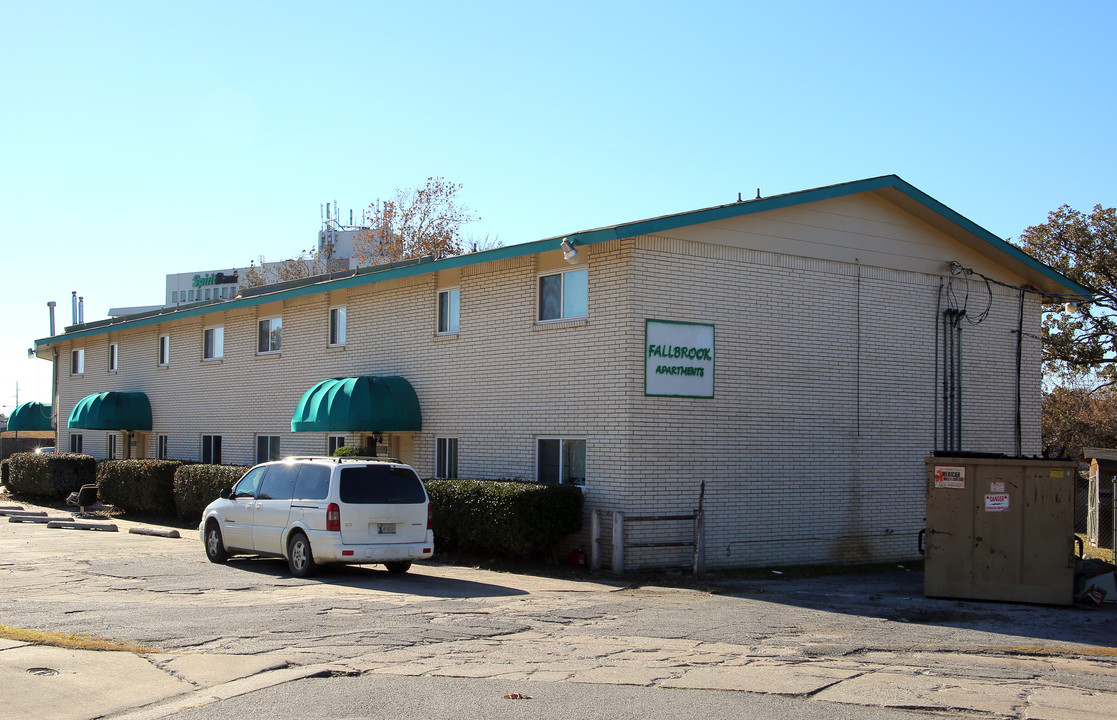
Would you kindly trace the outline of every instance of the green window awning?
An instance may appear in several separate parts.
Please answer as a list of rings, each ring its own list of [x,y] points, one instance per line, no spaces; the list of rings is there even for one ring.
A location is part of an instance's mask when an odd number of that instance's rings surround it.
[[[309,389],[301,398],[295,410],[291,424],[292,432],[329,432],[366,431],[373,432],[421,430],[421,415],[417,397],[408,380],[398,376],[361,376],[323,380]]]
[[[19,405],[13,410],[7,424],[7,431],[53,431],[51,420],[52,406],[37,402],[27,402]]]
[[[99,430],[150,431],[152,427],[152,416],[150,404],[146,395],[141,392],[103,392],[84,397],[74,407],[69,417],[68,427]]]

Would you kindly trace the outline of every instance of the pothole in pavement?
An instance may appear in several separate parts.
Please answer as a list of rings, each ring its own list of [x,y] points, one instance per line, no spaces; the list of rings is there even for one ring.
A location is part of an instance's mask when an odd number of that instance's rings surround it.
[[[35,667],[27,669],[27,673],[34,676],[47,677],[59,675],[59,671],[52,668],[44,667]]]

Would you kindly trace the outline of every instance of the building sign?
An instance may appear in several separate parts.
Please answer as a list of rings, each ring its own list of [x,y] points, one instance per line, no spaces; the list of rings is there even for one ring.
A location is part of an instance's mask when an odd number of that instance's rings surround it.
[[[193,287],[198,288],[205,286],[228,284],[234,284],[238,282],[238,271],[234,271],[230,276],[220,272],[203,275],[197,274],[193,276]]]
[[[714,326],[709,324],[687,323],[647,319],[645,338],[645,395],[654,396],[713,398],[714,394]]]
[[[961,489],[965,489],[965,467],[943,466],[935,466],[934,471],[934,488]]]

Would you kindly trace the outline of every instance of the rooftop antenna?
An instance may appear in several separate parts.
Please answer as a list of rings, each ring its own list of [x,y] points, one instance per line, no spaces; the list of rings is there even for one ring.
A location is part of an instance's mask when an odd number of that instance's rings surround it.
[[[756,199],[761,199],[760,189],[758,186],[757,190]]]

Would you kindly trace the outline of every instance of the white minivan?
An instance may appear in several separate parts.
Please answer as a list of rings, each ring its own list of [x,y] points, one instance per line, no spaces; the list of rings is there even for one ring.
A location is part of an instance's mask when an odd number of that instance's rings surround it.
[[[404,573],[410,568],[412,561],[432,558],[434,542],[429,498],[421,479],[411,467],[392,459],[349,457],[289,457],[284,460],[256,465],[205,509],[198,529],[209,561],[220,564],[233,554],[251,554],[286,558],[291,573],[299,578],[312,574],[319,563],[384,564],[390,573]]]

